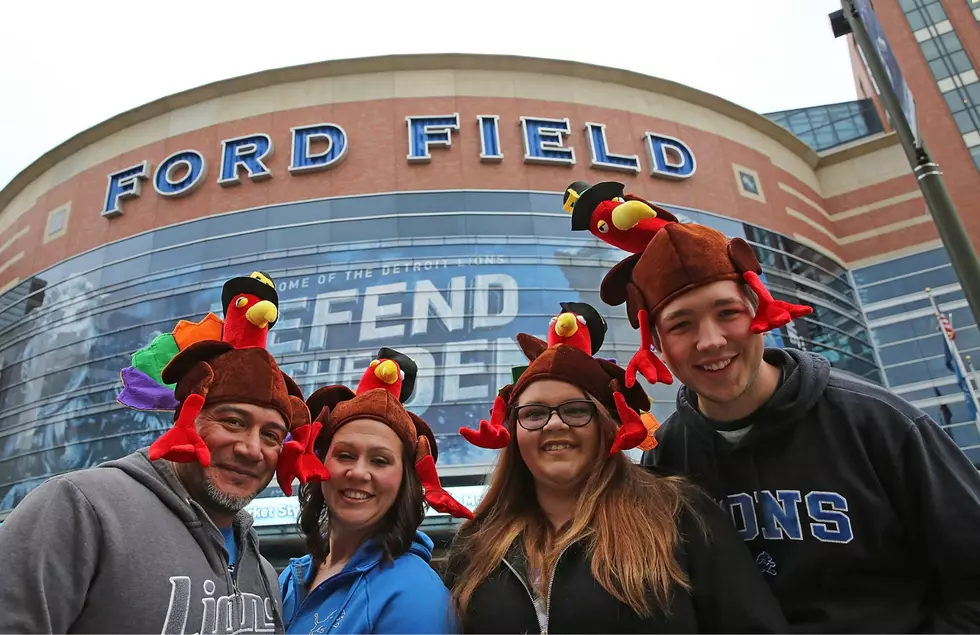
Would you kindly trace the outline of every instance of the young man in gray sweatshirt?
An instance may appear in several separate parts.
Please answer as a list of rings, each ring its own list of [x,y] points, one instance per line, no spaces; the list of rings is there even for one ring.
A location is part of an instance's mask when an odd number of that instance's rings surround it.
[[[280,482],[293,480],[298,457],[293,441],[284,442],[288,433],[310,423],[309,412],[294,381],[283,373],[264,347],[235,349],[227,342],[201,341],[180,352],[163,370],[164,383],[176,384],[177,414],[175,425],[150,448],[91,469],[54,477],[29,494],[0,527],[0,633],[283,633],[277,573],[259,552],[250,514],[243,509],[271,480],[279,464]]]

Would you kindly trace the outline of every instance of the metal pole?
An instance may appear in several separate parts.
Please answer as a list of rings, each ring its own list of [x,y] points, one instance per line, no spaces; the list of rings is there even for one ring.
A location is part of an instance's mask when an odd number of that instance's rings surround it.
[[[980,327],[980,262],[960,217],[945,186],[939,166],[934,162],[922,141],[917,142],[889,80],[886,70],[861,20],[854,0],[841,0],[844,17],[850,27],[856,42],[862,52],[877,86],[882,103],[891,118],[893,127],[907,156],[928,207],[970,307],[975,323]]]
[[[926,293],[934,311],[938,326],[949,349],[951,356],[959,371],[964,378],[967,385],[968,393],[968,397],[973,401],[975,416],[974,422],[977,426],[979,432],[980,430],[980,402],[978,402],[978,396],[962,359],[954,342],[948,335],[939,318],[941,314],[937,304],[931,293],[930,289],[926,288]]]

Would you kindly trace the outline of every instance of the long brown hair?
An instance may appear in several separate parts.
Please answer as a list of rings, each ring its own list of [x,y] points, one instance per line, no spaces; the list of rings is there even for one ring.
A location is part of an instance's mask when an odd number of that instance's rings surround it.
[[[454,604],[460,616],[464,615],[475,591],[498,566],[516,539],[523,536],[530,560],[543,564],[542,571],[550,570],[566,547],[581,540],[591,556],[591,574],[605,591],[644,617],[650,616],[656,608],[667,611],[671,588],[675,584],[687,589],[690,585],[676,557],[675,548],[680,538],[676,518],[683,510],[693,514],[683,478],[657,476],[634,464],[623,452],[608,458],[618,425],[604,406],[592,398],[598,408],[594,421],[600,428],[599,453],[578,498],[574,519],[555,533],[537,503],[533,476],[520,454],[514,433],[509,446],[501,451],[486,494],[474,513],[474,519],[463,524],[451,548],[449,561],[454,573],[451,591]],[[513,411],[510,426],[514,430]]]

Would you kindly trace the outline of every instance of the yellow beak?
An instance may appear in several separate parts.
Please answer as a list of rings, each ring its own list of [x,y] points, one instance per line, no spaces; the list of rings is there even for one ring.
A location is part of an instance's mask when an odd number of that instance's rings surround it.
[[[396,363],[390,360],[385,360],[376,366],[374,371],[376,376],[385,383],[390,385],[395,383],[397,381],[399,373],[398,368]]]
[[[613,209],[611,217],[612,222],[619,230],[624,231],[631,229],[637,225],[642,220],[648,218],[654,218],[658,215],[651,207],[640,201],[636,200],[632,200],[624,203]]]
[[[271,301],[263,300],[250,307],[245,314],[246,319],[258,328],[264,328],[277,319],[278,313],[276,306]]]
[[[558,318],[554,327],[557,334],[562,337],[568,337],[576,333],[578,329],[578,322],[574,314],[570,313],[563,313]]]

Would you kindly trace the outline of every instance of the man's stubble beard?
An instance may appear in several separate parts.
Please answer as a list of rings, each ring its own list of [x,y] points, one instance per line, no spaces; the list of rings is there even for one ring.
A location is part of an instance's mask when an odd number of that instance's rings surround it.
[[[252,495],[240,496],[231,495],[221,491],[208,474],[208,468],[187,465],[184,469],[177,468],[178,477],[191,495],[200,505],[221,513],[236,514],[243,509],[253,500],[268,486],[268,482],[258,489]]]

